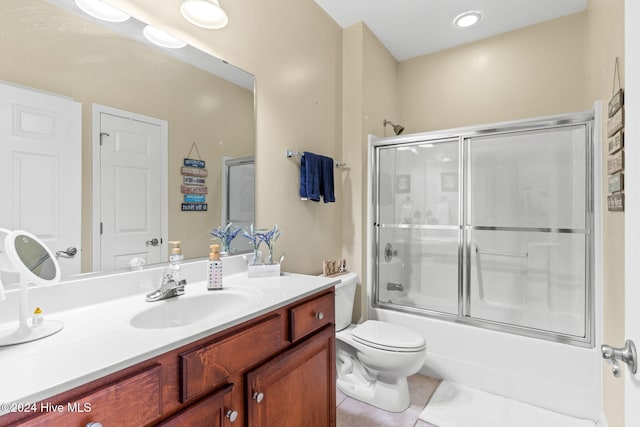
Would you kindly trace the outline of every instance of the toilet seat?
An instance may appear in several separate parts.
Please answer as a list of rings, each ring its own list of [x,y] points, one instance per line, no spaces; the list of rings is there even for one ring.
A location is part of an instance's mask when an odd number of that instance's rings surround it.
[[[424,337],[417,333],[409,329],[402,326],[380,321],[372,320],[368,320],[353,329],[352,334],[354,341],[358,342],[364,345],[378,349],[395,352],[415,352],[420,351],[426,348],[426,343]]]

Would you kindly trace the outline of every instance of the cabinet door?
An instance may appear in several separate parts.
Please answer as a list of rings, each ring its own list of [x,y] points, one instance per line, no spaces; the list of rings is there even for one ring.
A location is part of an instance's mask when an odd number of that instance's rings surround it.
[[[333,325],[329,325],[321,331],[270,361],[248,373],[247,378],[248,426],[260,426],[296,427],[303,426],[335,426],[335,338]]]

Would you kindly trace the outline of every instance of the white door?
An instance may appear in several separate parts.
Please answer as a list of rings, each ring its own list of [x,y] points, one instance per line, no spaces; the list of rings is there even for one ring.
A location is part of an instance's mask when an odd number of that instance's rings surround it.
[[[38,236],[55,252],[75,248],[78,252],[73,256],[62,255],[58,257],[63,278],[81,273],[81,186],[82,178],[81,155],[81,104],[69,98],[12,85],[0,83],[0,184],[0,228],[26,230]]]
[[[638,119],[640,115],[640,53],[636,42],[640,39],[640,27],[637,23],[640,18],[640,3],[636,0],[625,0],[625,117],[625,155],[627,159],[625,171],[625,330],[626,338],[633,340],[638,349],[640,349],[640,166],[638,160],[640,156],[640,123]],[[625,426],[630,427],[640,426],[640,371],[634,377],[627,368],[625,376]]]
[[[166,187],[167,140],[166,135],[167,126],[165,121],[113,109],[106,111],[103,106],[98,113],[99,131],[99,175],[100,179],[99,196],[99,265],[94,265],[94,270],[108,270],[129,267],[133,258],[143,259],[146,264],[157,263],[166,260],[165,248],[166,234],[166,205],[165,201]]]

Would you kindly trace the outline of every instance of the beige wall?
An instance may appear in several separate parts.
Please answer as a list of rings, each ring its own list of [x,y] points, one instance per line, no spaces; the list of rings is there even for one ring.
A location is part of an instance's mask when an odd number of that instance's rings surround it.
[[[367,313],[366,288],[367,278],[366,237],[368,224],[366,220],[369,197],[367,191],[367,159],[368,135],[384,136],[383,119],[397,121],[397,61],[365,25],[360,23],[344,30],[343,56],[344,60],[344,82],[343,105],[344,116],[343,139],[343,155],[351,166],[343,178],[344,191],[349,197],[343,215],[343,255],[352,260],[352,270],[359,274],[361,281],[356,297],[357,303],[353,314],[354,320],[359,320]]]
[[[221,223],[221,156],[241,157],[253,155],[255,141],[253,92],[238,86],[109,31],[40,0],[4,0],[0,6],[0,56],[6,59],[0,62],[0,79],[38,89],[71,97],[82,104],[83,127],[82,138],[83,198],[82,233],[83,271],[90,271],[91,261],[91,181],[92,171],[91,116],[92,102],[166,120],[169,126],[169,240],[183,240],[185,257],[205,256],[211,243],[209,231]],[[193,142],[197,142],[202,159],[206,161],[209,174],[206,185],[210,188],[208,212],[180,212],[180,205],[182,201],[180,168]]]
[[[398,94],[400,105],[400,117],[406,133],[418,132],[505,121],[578,111],[586,109],[585,82],[585,13],[579,13],[431,54],[404,61],[399,64],[398,81]]]
[[[607,105],[612,96],[615,64],[615,58],[619,57],[620,77],[624,88],[624,0],[590,0],[587,12],[587,83],[588,103],[599,99],[603,101],[603,130],[606,130]],[[603,246],[602,251],[604,259],[603,272],[603,327],[602,336],[603,342],[618,347],[623,345],[625,340],[624,303],[625,292],[624,273],[624,213],[608,212],[606,208],[607,180],[606,162],[607,158],[607,150],[603,149],[602,155],[603,217]],[[614,378],[609,365],[603,362],[603,409],[610,427],[624,427],[624,378]],[[603,131],[603,146],[606,147],[607,139]]]

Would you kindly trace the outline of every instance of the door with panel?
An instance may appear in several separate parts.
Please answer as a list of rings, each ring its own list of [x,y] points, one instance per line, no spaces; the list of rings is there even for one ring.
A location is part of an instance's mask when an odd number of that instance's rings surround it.
[[[41,239],[55,252],[61,253],[58,258],[63,278],[80,273],[81,269],[81,189],[82,177],[81,152],[81,104],[69,98],[24,87],[0,83],[0,184],[0,199],[2,203],[0,210],[0,227],[10,229],[21,229],[31,232]]]
[[[162,250],[167,231],[166,193],[167,125],[164,121],[122,111],[101,111],[98,116],[99,124],[99,184],[93,188],[99,194],[94,196],[94,209],[100,214],[94,219],[98,224],[98,240],[94,246],[94,270],[108,270],[129,267],[132,260],[138,258],[149,264],[166,261],[166,251]]]

